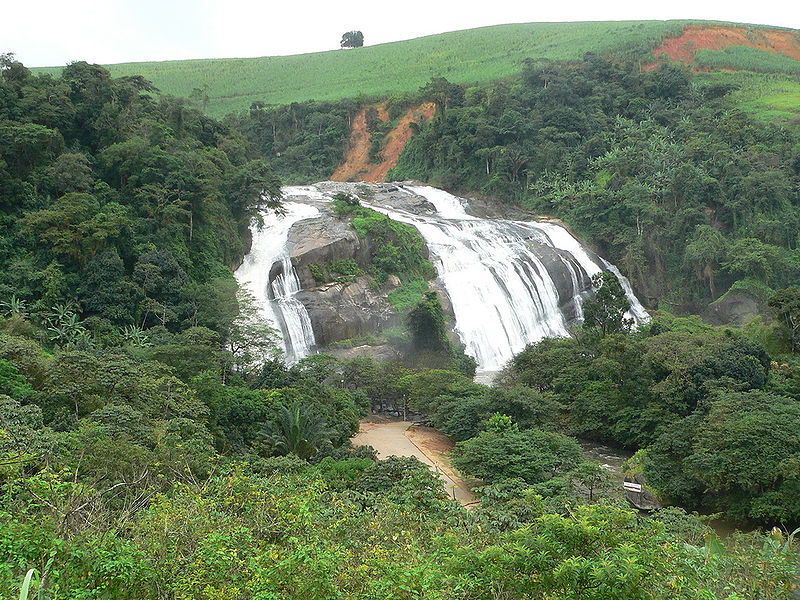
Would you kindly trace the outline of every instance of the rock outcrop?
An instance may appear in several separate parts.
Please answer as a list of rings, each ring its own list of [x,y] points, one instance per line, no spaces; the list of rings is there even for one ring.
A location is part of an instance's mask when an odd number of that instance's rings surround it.
[[[365,272],[369,271],[376,243],[370,236],[360,237],[348,220],[336,216],[329,202],[318,201],[314,204],[322,211],[319,217],[296,222],[289,231],[288,250],[302,289],[296,296],[308,311],[317,345],[325,347],[340,341],[373,335],[386,328],[402,325],[402,317],[387,296],[403,284],[395,275],[390,276],[382,287],[377,288],[373,279],[365,274],[353,278],[349,281],[318,281],[314,272],[319,276],[320,268],[341,261],[352,260]],[[367,188],[360,184],[323,182],[315,185],[316,189],[329,197],[339,192],[368,196],[370,202],[419,214],[434,214],[436,208],[423,197],[412,194],[392,184],[371,185]],[[283,266],[277,262],[270,270],[269,280],[273,281],[282,272]]]
[[[641,492],[625,490],[625,498],[631,505],[639,510],[650,512],[662,508],[662,504],[655,493],[647,487],[644,475],[640,473],[633,475],[629,475],[625,477],[625,482],[635,483],[641,486]]]
[[[308,310],[317,344],[325,346],[341,340],[356,338],[374,333],[386,328],[401,324],[401,318],[394,306],[387,300],[387,294],[392,290],[388,288],[374,290],[370,277],[360,276],[352,283],[328,283],[303,290],[296,296]]]
[[[759,304],[754,298],[747,294],[735,292],[729,292],[722,297],[709,305],[703,313],[702,317],[705,322],[716,326],[727,325],[741,326],[746,324],[759,314]]]

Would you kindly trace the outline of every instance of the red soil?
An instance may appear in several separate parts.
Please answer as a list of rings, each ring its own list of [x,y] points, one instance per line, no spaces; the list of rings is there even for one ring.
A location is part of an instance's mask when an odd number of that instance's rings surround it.
[[[369,162],[370,136],[366,122],[366,108],[361,110],[353,121],[349,149],[346,155],[344,163],[339,166],[331,177],[332,181],[363,181],[371,183],[384,182],[389,170],[395,166],[405,146],[412,136],[411,123],[420,120],[428,120],[433,117],[435,110],[433,103],[427,103],[409,110],[402,118],[395,129],[387,135],[387,142],[383,151],[383,161],[377,164]],[[379,118],[385,123],[389,118],[384,103],[376,106]]]
[[[776,54],[781,53],[800,61],[800,40],[795,31],[762,29],[750,29],[748,34],[748,28],[742,27],[719,25],[721,26],[688,26],[680,37],[667,39],[661,47],[655,50],[655,56],[668,55],[672,60],[688,63],[694,62],[696,50],[707,49],[718,51],[731,46],[747,46],[769,51]],[[645,69],[653,68],[657,65],[647,65]]]

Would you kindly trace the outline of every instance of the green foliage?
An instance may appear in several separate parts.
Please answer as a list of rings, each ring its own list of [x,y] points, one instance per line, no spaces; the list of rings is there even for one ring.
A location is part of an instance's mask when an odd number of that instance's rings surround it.
[[[637,65],[608,61],[588,52],[580,63],[528,62],[518,78],[448,94],[446,115],[430,121],[410,140],[389,178],[422,180],[448,188],[472,189],[541,214],[557,216],[566,221],[620,267],[642,297],[665,300],[683,311],[699,311],[708,301],[717,299],[734,282],[748,277],[774,289],[792,284],[800,272],[796,248],[798,227],[796,150],[797,130],[758,123],[735,108],[735,79],[710,79],[671,63],[644,73]]]
[[[585,327],[598,329],[603,337],[608,334],[628,331],[634,322],[624,316],[631,306],[617,277],[612,273],[604,271],[593,276],[592,281],[594,296],[583,304]]]
[[[520,430],[507,416],[496,414],[488,422],[487,429],[476,436],[458,444],[453,452],[453,464],[463,472],[490,484],[505,479],[519,478],[530,484],[540,484],[567,473],[576,467],[582,460],[581,449],[575,440],[559,434],[535,429]]]
[[[745,70],[766,73],[775,73],[800,74],[800,62],[786,55],[748,46],[730,46],[721,50],[698,49],[694,56],[698,66],[706,68]]]
[[[385,283],[390,274],[398,275],[406,284],[389,297],[391,302],[400,308],[406,309],[413,302],[413,298],[421,295],[422,287],[428,288],[425,280],[435,277],[435,269],[427,258],[423,238],[413,226],[396,221],[374,210],[360,206],[357,198],[340,193],[348,198],[339,197],[336,201],[336,210],[340,217],[352,216],[351,224],[361,238],[364,238],[371,249],[370,266],[371,273],[380,285]],[[331,271],[342,276],[357,276],[361,271],[353,260],[338,261],[331,265]]]
[[[420,351],[430,350],[435,352],[444,351],[449,348],[449,340],[447,339],[446,322],[445,316],[436,292],[427,292],[423,300],[414,307],[408,314],[406,318],[406,323],[412,335],[412,342],[415,348]]]
[[[270,443],[280,452],[294,454],[303,459],[308,459],[323,445],[329,440],[329,434],[324,421],[320,415],[296,402],[291,407],[280,406],[278,419],[269,425],[264,434]]]
[[[364,37],[361,31],[352,30],[354,31],[349,31],[343,34],[340,44],[341,48],[355,48],[362,47],[364,42]]]
[[[414,306],[418,305],[423,299],[423,295],[428,289],[428,282],[423,280],[413,280],[403,284],[400,288],[393,291],[388,294],[388,300],[397,308],[402,312],[407,310]]]
[[[794,286],[790,286],[778,292],[769,298],[768,305],[774,309],[775,313],[783,328],[785,335],[788,340],[790,350],[795,351],[798,347],[798,335],[800,332],[800,289]]]
[[[451,369],[459,372],[471,378],[475,373],[478,364],[473,358],[465,354],[463,346],[457,346],[448,338],[446,326],[446,318],[437,294],[434,290],[424,293],[423,299],[407,312],[404,319],[405,324],[410,333],[411,339],[410,357],[415,364],[429,368]]]
[[[554,421],[575,435],[640,449],[637,460],[648,484],[665,499],[690,508],[721,512],[734,519],[770,524],[793,523],[800,519],[795,468],[800,450],[795,436],[800,388],[796,386],[795,371],[788,364],[779,369],[760,344],[733,330],[694,325],[692,321],[656,314],[652,324],[640,332],[565,340],[546,340],[527,348],[515,357],[501,384],[520,383],[533,388],[563,409],[563,417]]]
[[[33,395],[34,391],[24,376],[17,369],[13,363],[5,359],[0,359],[0,393],[15,399],[24,400]]]
[[[433,35],[407,41],[376,45],[350,52],[332,51],[291,56],[244,59],[191,60],[154,63],[130,63],[107,66],[115,77],[144,76],[165,94],[187,97],[201,84],[208,85],[208,114],[218,117],[230,112],[245,109],[255,101],[271,104],[301,103],[308,100],[332,101],[353,96],[353,89],[366,96],[384,96],[415,91],[431,77],[445,75],[452,81],[459,84],[500,80],[516,72],[521,62],[528,58],[575,61],[589,51],[604,55],[640,61],[665,38],[680,35],[688,21],[629,21],[625,22],[540,23],[502,25]],[[392,77],[386,78],[385,64],[393,64]],[[33,71],[58,74],[59,69],[37,69]],[[341,73],[353,73],[355,78],[343,79]]]
[[[3,101],[0,110],[2,149],[0,231],[4,241],[0,257],[0,298],[25,300],[29,319],[37,326],[46,322],[53,345],[87,348],[95,344],[118,344],[123,329],[135,326],[144,330],[157,324],[175,332],[202,325],[228,334],[224,313],[236,312],[235,284],[224,289],[221,279],[233,284],[229,266],[240,258],[244,249],[243,233],[258,210],[279,208],[281,182],[238,132],[206,117],[177,99],[153,99],[151,85],[140,77],[113,79],[103,67],[74,62],[57,78],[46,76],[2,77]],[[69,306],[71,313],[51,314],[55,306]]]
[[[330,271],[336,276],[336,280],[340,282],[347,282],[354,281],[356,277],[362,274],[362,271],[354,259],[341,259],[331,263],[330,267]]]

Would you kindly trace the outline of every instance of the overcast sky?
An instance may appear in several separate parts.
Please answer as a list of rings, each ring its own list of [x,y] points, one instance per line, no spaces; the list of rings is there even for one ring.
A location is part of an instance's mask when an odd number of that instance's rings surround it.
[[[342,33],[355,28],[364,32],[366,46],[436,33],[495,24],[543,21],[638,20],[647,19],[705,19],[774,25],[800,29],[800,10],[793,0],[751,2],[690,0],[580,1],[543,2],[496,0],[473,1],[400,0],[389,2],[358,0],[307,1],[303,0],[75,0],[4,0],[0,16],[0,52],[14,52],[26,66],[55,66],[79,59],[103,64],[123,62],[200,58],[265,56],[337,49]]]

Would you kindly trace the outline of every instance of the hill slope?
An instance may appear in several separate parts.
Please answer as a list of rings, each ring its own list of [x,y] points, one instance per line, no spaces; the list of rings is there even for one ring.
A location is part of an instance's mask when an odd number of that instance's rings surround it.
[[[458,84],[492,81],[517,72],[525,59],[579,60],[588,50],[603,55],[646,56],[666,38],[680,36],[689,21],[627,21],[623,22],[538,23],[502,25],[453,32],[350,50],[341,50],[280,57],[196,60],[120,64],[107,66],[113,76],[141,75],[152,81],[160,90],[171,95],[188,97],[194,88],[208,87],[208,113],[214,116],[248,108],[254,100],[278,105],[309,100],[334,100],[361,95],[380,96],[417,90],[433,77],[443,76]],[[59,72],[57,67],[37,71]]]

